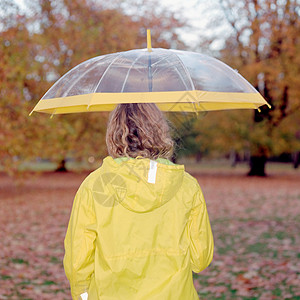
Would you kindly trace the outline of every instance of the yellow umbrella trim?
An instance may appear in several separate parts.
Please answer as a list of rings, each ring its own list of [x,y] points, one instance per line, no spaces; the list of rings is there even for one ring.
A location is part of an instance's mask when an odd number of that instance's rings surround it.
[[[30,116],[34,111],[52,114],[60,114],[93,111],[111,111],[120,103],[156,103],[159,109],[163,111],[182,112],[193,112],[232,109],[256,109],[262,105],[266,105],[270,106],[259,93],[239,93],[213,92],[193,90],[194,91],[178,91],[156,92],[113,93],[96,93],[40,100],[31,112]]]

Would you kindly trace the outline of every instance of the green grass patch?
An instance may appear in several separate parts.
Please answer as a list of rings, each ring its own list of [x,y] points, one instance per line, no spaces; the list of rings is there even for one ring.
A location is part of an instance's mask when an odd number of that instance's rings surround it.
[[[28,265],[29,264],[28,261],[25,260],[20,258],[13,258],[10,260],[14,263],[19,264],[24,264]]]
[[[53,256],[50,258],[50,262],[56,264],[61,263],[60,259],[56,258],[58,257]]]
[[[48,285],[46,286],[52,285],[56,285],[56,282],[49,280],[46,281],[45,282],[44,280],[43,285]]]
[[[58,165],[57,163],[49,161],[24,161],[18,166],[19,171],[23,171],[44,172],[54,171],[57,169]],[[93,164],[93,165],[87,162],[75,161],[67,161],[66,163],[66,167],[68,171],[75,171],[92,170],[98,167],[99,167],[100,163],[96,164],[97,163]]]
[[[275,233],[275,237],[279,240],[283,240],[286,236],[287,238],[287,236],[286,232],[279,231]]]
[[[32,282],[27,280],[28,281],[22,281],[16,284],[19,285],[28,285],[32,284]]]
[[[249,252],[261,253],[269,251],[268,248],[267,248],[265,243],[258,242],[258,243],[248,245],[246,248],[246,251]]]
[[[233,247],[232,246],[228,246],[226,247],[219,247],[218,250],[218,254],[220,255],[224,255],[233,250]]]
[[[261,234],[260,238],[263,239],[269,239],[274,237],[274,235],[269,232],[265,232]]]
[[[277,288],[273,290],[272,293],[273,295],[277,296],[281,296],[282,294],[282,292],[280,288]]]

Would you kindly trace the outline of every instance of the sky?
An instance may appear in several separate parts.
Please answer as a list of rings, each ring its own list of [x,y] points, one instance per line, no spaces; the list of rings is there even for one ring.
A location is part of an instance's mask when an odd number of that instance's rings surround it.
[[[215,24],[225,19],[219,4],[219,0],[209,0],[211,1],[203,0],[161,0],[160,3],[165,6],[169,9],[175,11],[181,11],[187,19],[189,23],[193,28],[188,30],[180,31],[181,36],[188,46],[193,50],[199,50],[196,45],[199,45],[200,40],[200,36],[210,38],[213,36],[219,36],[219,38],[214,40],[211,46],[211,50],[217,50],[221,49],[227,36],[230,34],[231,30],[230,26],[225,22],[221,22],[222,26]]]
[[[223,26],[210,26],[214,21],[223,17],[221,10],[218,10],[219,4],[218,0],[212,0],[208,1],[202,0],[160,0],[160,4],[170,10],[175,12],[180,11],[187,20],[190,25],[192,25],[192,28],[180,30],[178,32],[184,42],[187,44],[191,51],[195,51],[199,49],[200,36],[209,37],[216,35],[220,36],[222,38],[215,39],[211,47],[212,50],[217,50],[221,48],[223,44],[226,37],[230,31],[230,27],[223,24]],[[21,8],[26,9],[24,2],[27,0],[13,0],[19,4]]]

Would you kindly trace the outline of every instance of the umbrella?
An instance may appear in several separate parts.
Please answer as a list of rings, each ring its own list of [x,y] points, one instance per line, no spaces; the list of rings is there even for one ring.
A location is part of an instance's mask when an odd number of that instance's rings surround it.
[[[229,109],[257,109],[264,104],[270,106],[253,86],[236,71],[218,59],[203,54],[187,51],[151,47],[150,29],[147,33],[147,49],[137,49],[98,56],[85,61],[73,68],[59,79],[46,93],[36,105],[30,114],[34,111],[53,114],[59,114],[98,111],[112,111],[120,103],[154,103],[163,111],[196,112]]]

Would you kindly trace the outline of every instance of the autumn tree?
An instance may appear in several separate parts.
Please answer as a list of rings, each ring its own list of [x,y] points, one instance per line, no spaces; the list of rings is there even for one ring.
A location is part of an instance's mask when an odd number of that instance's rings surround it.
[[[110,3],[99,4],[99,1],[85,0],[34,0],[25,2],[27,10],[22,13],[17,5],[11,5],[11,1],[1,2],[2,17],[6,26],[1,27],[1,52],[2,56],[1,83],[1,100],[0,104],[1,116],[1,165],[5,165],[7,170],[11,170],[16,161],[21,161],[35,157],[51,158],[58,162],[70,157],[77,159],[85,159],[90,156],[100,157],[106,154],[105,135],[108,112],[55,116],[51,119],[46,115],[35,113],[28,119],[28,113],[47,90],[59,77],[78,64],[90,58],[104,54],[146,47],[146,32],[147,26],[152,27],[153,47],[168,47],[172,38],[173,44],[177,42],[179,47],[183,45],[176,33],[176,28],[183,25],[175,18],[174,14],[159,8],[159,3],[154,1],[144,2],[142,12],[133,15],[136,9],[133,2],[128,1],[126,9]],[[3,12],[12,11],[10,16]]]
[[[22,15],[18,6],[10,1],[1,1],[0,8],[1,25],[0,40],[0,65],[1,63],[0,72],[0,150],[1,166],[8,171],[13,171],[17,166],[20,161],[20,157],[26,153],[26,157],[30,159],[37,156],[36,147],[32,147],[30,142],[33,137],[37,140],[42,137],[42,132],[37,130],[42,127],[39,121],[33,122],[28,120],[28,111],[31,105],[29,101],[31,98],[29,94],[29,86],[26,84],[34,84],[27,71],[36,67],[33,54],[33,46],[30,33],[27,27],[27,21],[26,16]],[[35,80],[35,85],[38,85],[38,80]]]
[[[249,0],[245,1],[219,0],[219,6],[224,14],[226,23],[231,26],[231,34],[226,40],[224,47],[220,52],[220,59],[236,69],[249,80],[271,105],[271,110],[266,106],[261,107],[261,111],[255,110],[250,123],[248,112],[230,112],[228,120],[227,131],[223,131],[223,141],[238,149],[242,143],[243,147],[249,147],[251,154],[249,175],[265,176],[265,164],[268,157],[282,153],[299,150],[299,142],[296,138],[296,134],[299,124],[300,94],[299,89],[300,79],[300,10],[296,0],[286,1],[264,0]],[[246,131],[238,129],[235,122],[231,122],[232,118],[240,121],[240,124],[248,120]],[[230,138],[228,132],[235,132],[235,139]]]

